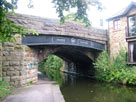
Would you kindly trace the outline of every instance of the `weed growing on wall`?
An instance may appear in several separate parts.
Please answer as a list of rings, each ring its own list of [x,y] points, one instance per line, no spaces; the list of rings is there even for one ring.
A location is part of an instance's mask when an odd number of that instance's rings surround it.
[[[1,82],[0,80],[0,99],[3,98],[9,94],[11,94],[12,90],[11,92],[11,88],[7,82],[2,80]]]
[[[94,64],[96,71],[96,76],[95,74],[96,79],[109,82],[113,82],[125,84],[129,84],[136,85],[136,71],[132,66],[128,66],[126,63],[126,55],[124,50],[120,50],[120,52],[118,56],[110,58],[107,52],[105,51],[102,52],[99,56],[97,60]]]

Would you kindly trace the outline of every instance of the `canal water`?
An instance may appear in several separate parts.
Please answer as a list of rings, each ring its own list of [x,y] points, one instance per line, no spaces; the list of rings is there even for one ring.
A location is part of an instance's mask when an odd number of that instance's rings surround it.
[[[107,83],[99,82],[95,80],[93,80],[86,78],[81,78],[71,75],[65,74],[65,77],[63,77],[63,85],[61,87],[61,91],[63,95],[66,102],[136,102],[136,87],[129,86],[115,85]]]

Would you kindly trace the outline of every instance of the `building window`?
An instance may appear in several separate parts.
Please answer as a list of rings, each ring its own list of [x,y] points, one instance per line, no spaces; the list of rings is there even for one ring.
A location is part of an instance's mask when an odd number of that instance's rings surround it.
[[[136,62],[136,42],[133,42],[129,43],[128,54],[129,52],[129,62],[133,63]]]
[[[115,20],[114,23],[114,30],[120,30],[120,20]]]
[[[129,16],[128,19],[128,28],[129,36],[135,36],[136,34],[136,15],[132,15],[134,16]]]

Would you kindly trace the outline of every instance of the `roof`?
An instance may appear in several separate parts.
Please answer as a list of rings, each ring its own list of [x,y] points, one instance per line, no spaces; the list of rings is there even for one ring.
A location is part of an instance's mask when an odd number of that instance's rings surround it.
[[[122,17],[128,14],[129,11],[134,7],[136,7],[136,2],[131,2],[127,7],[122,9],[118,12],[106,20],[109,21],[110,21],[114,19]]]

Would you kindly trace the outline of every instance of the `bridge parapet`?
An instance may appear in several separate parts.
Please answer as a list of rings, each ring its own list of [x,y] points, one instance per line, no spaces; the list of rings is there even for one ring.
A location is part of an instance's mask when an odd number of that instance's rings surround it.
[[[78,37],[93,41],[98,42],[105,44],[107,40],[107,37],[106,30],[94,28],[92,27],[85,27],[85,25],[81,23],[71,21],[67,21],[63,24],[60,24],[59,20],[55,19],[48,19],[34,16],[21,14],[18,14],[14,15],[8,15],[9,19],[14,22],[20,26],[22,26],[26,28],[27,29],[32,29],[36,30],[39,34],[46,34],[50,35],[48,34],[55,35],[64,35],[69,36]]]

